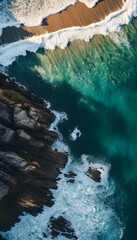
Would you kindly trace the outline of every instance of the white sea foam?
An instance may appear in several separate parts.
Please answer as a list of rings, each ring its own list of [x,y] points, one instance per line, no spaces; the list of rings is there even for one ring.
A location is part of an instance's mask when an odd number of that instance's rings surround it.
[[[40,25],[43,19],[44,18],[52,14],[58,13],[59,12],[65,9],[69,6],[74,4],[78,1],[76,0],[29,0],[31,1],[23,0],[2,0],[0,3],[0,36],[2,32],[2,29],[8,26],[18,26],[22,23],[27,25],[30,26],[35,26]],[[99,1],[97,0],[79,0],[84,3],[89,7],[93,7]]]
[[[48,240],[52,239],[48,228],[50,217],[59,218],[57,217],[62,216],[71,222],[77,236],[79,240],[84,240],[91,239],[98,240],[96,239],[115,240],[120,240],[123,233],[123,229],[120,221],[110,203],[113,202],[113,196],[115,189],[113,181],[108,181],[108,177],[109,171],[110,166],[106,164],[98,164],[98,168],[104,168],[104,177],[106,180],[105,182],[101,181],[101,183],[96,183],[89,177],[85,173],[89,166],[96,167],[93,162],[89,163],[86,156],[81,157],[87,160],[81,164],[76,164],[69,162],[66,167],[63,171],[61,175],[61,179],[58,183],[58,190],[53,191],[55,199],[55,204],[52,208],[44,207],[43,212],[36,217],[31,216],[28,214],[22,217],[20,217],[21,221],[14,226],[9,232],[1,234],[8,240],[12,239],[17,240],[43,240],[44,238],[42,232],[46,233]],[[76,173],[75,182],[69,184],[63,174],[69,172],[70,170]],[[62,240],[67,238],[60,236],[55,238],[58,240]]]
[[[58,129],[58,125],[59,123],[65,121],[63,120],[68,120],[67,114],[64,112],[52,111],[55,115],[56,117],[55,121],[52,123],[49,130],[50,130],[58,132],[59,130]]]
[[[78,137],[82,136],[81,135],[81,134],[80,130],[76,127],[70,135],[70,139],[73,141],[76,141]]]
[[[130,42],[129,42],[127,34],[122,30],[121,31],[120,35],[118,35],[118,34],[114,32],[110,34],[110,36],[115,43],[120,46],[121,46],[121,45],[126,47],[128,50],[130,47]]]
[[[86,4],[88,6],[86,7],[92,8],[97,4],[99,0],[80,0],[80,2],[82,2]]]
[[[0,62],[3,66],[7,66],[13,62],[16,58],[17,56],[21,55],[25,55],[27,50],[28,51],[35,52],[39,47],[43,47],[46,49],[54,49],[58,46],[63,49],[67,46],[67,44],[75,39],[79,39],[83,40],[88,41],[96,34],[100,34],[107,35],[111,33],[112,32],[120,30],[121,26],[124,24],[128,24],[132,17],[136,17],[137,15],[137,0],[127,0],[122,10],[120,10],[107,16],[105,20],[96,24],[92,24],[86,27],[75,27],[67,29],[63,29],[54,33],[33,37],[26,40],[21,40],[17,42],[6,45],[0,47]]]
[[[51,107],[51,103],[48,101],[44,100],[45,103],[47,108],[49,109]]]
[[[56,149],[60,152],[69,152],[69,148],[63,141],[63,137],[61,133],[58,128],[58,124],[64,121],[64,120],[68,120],[67,115],[65,112],[51,111],[55,114],[56,118],[55,120],[51,125],[49,129],[50,131],[54,131],[58,133],[58,138],[53,144],[51,147],[54,151]]]
[[[2,29],[7,27],[8,26],[20,26],[20,23],[14,18],[12,14],[9,10],[8,8],[9,4],[9,0],[4,0],[0,1],[0,36],[2,32]]]

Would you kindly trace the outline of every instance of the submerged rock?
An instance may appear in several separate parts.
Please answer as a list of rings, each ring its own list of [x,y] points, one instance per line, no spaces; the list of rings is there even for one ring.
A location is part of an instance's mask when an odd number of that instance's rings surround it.
[[[77,174],[71,171],[70,171],[66,174],[64,174],[65,177],[69,179],[68,181],[67,179],[67,182],[72,183],[76,182],[75,181],[75,176],[76,178]]]
[[[61,235],[59,236],[64,236],[68,239],[78,239],[76,235],[75,234],[75,230],[72,228],[71,223],[62,216],[60,216],[57,218],[52,217],[50,220],[50,224],[49,227],[51,231],[50,230],[50,234],[53,236],[54,240],[57,236]]]
[[[88,172],[87,170],[86,175],[93,179],[95,182],[101,182],[101,172],[97,169],[96,169],[89,167]]]

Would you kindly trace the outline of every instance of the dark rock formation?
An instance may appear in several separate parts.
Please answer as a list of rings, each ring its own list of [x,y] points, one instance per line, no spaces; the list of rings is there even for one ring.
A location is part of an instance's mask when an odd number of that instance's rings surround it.
[[[93,179],[95,182],[100,182],[101,180],[101,172],[97,169],[96,169],[89,167],[88,172],[87,170],[86,175]]]
[[[53,195],[50,189],[57,189],[57,178],[60,172],[59,168],[64,168],[68,158],[66,154],[55,151],[52,150],[50,146],[58,137],[57,133],[49,130],[49,126],[55,119],[54,115],[46,106],[43,100],[38,98],[26,90],[22,87],[18,86],[15,82],[4,75],[0,73],[0,231],[6,231],[18,221],[18,217],[24,211],[34,215],[42,210],[43,205],[51,206],[54,204],[53,199]]]
[[[49,224],[50,233],[53,237],[54,238],[55,238],[60,235],[60,236],[64,236],[69,239],[74,239],[72,240],[78,239],[73,228],[71,227],[71,223],[63,217],[61,216],[57,218],[58,219],[52,217],[50,220],[50,226]]]
[[[66,174],[63,175],[68,179],[70,180],[67,180],[67,182],[72,183],[76,182],[75,181],[75,176],[76,178],[77,174],[72,172],[73,171],[70,171]]]

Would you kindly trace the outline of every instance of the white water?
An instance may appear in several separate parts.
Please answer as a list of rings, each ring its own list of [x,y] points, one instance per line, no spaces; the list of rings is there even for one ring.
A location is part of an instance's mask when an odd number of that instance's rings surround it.
[[[15,19],[14,18],[12,14],[9,10],[8,8],[9,4],[9,1],[7,0],[4,0],[0,1],[0,36],[2,33],[2,29],[8,26],[20,26],[20,23]]]
[[[79,129],[76,127],[70,135],[70,139],[73,141],[76,141],[78,137],[81,137],[81,133]]]
[[[27,25],[30,26],[35,26],[40,25],[43,19],[44,18],[52,14],[54,14],[61,11],[65,9],[69,6],[74,4],[78,1],[76,0],[28,0],[30,1],[24,0],[2,0],[0,3],[0,35],[3,28],[9,26],[18,26],[22,23]],[[89,7],[94,7],[98,0],[79,0],[84,3]]]
[[[62,10],[66,9],[67,7],[76,3],[78,1],[76,0],[32,0],[28,1],[20,0],[16,0],[18,1],[11,0],[11,11],[13,16],[19,21],[27,25],[32,26],[40,25],[43,18],[44,18],[52,14],[54,14],[61,11]],[[89,7],[94,7],[98,0],[79,0],[84,3]]]
[[[0,62],[3,66],[7,66],[13,62],[16,58],[17,56],[26,54],[26,51],[36,52],[39,47],[43,47],[46,49],[55,49],[57,46],[63,49],[67,46],[67,44],[75,39],[79,39],[83,40],[88,41],[96,34],[100,34],[107,35],[111,33],[112,32],[118,31],[120,30],[122,25],[124,24],[128,24],[132,18],[137,16],[137,0],[127,0],[127,1],[122,10],[119,11],[111,14],[107,16],[105,20],[101,22],[96,24],[92,24],[86,27],[75,27],[63,30],[61,30],[51,34],[46,34],[41,36],[33,37],[29,39],[25,40],[21,40],[15,43],[13,43],[6,45],[0,47]]]
[[[68,120],[67,115],[65,112],[60,112],[62,113],[55,111],[51,111],[55,114],[56,118],[55,120],[51,125],[49,129],[50,131],[54,131],[58,133],[58,137],[57,141],[54,142],[52,146],[51,146],[53,150],[57,149],[58,151],[63,152],[69,152],[69,148],[63,141],[63,137],[58,128],[58,124],[64,122],[62,121]]]
[[[23,217],[20,217],[21,221],[14,226],[9,232],[3,233],[3,237],[4,237],[8,240],[40,240],[44,239],[42,232],[45,232],[48,240],[52,239],[50,233],[48,226],[50,217],[54,217],[57,218],[61,215],[72,223],[72,227],[75,229],[75,233],[79,240],[84,240],[91,239],[98,240],[96,239],[115,240],[120,240],[122,236],[123,232],[122,226],[113,208],[113,195],[115,190],[114,183],[111,181],[108,182],[108,178],[109,170],[110,166],[98,163],[89,163],[86,155],[82,156],[83,164],[78,164],[69,162],[66,168],[63,172],[60,180],[58,184],[58,190],[54,191],[55,204],[52,208],[44,207],[43,213],[38,215],[36,218],[27,214]],[[89,177],[85,173],[89,166],[100,169],[102,178],[101,183],[96,183]],[[64,173],[70,170],[74,172],[78,175],[75,178],[75,183],[72,184],[65,181],[69,179],[64,178]],[[55,238],[60,240],[67,239],[61,236],[60,236]],[[91,157],[91,161],[97,161],[97,159],[92,159]]]

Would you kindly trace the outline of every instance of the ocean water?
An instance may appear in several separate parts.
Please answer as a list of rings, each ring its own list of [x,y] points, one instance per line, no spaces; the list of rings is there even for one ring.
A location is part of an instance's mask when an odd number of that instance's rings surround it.
[[[127,0],[122,10],[110,15],[103,22],[83,28],[74,28],[60,31],[54,34],[49,34],[24,40],[19,40],[18,42],[0,46],[0,68],[5,67],[4,70],[11,76],[15,77],[17,82],[25,86],[29,90],[49,103],[51,110],[56,114],[56,120],[49,128],[58,132],[60,138],[50,147],[69,154],[69,161],[66,167],[62,172],[58,186],[58,190],[54,191],[55,205],[51,208],[44,206],[43,212],[36,217],[25,214],[17,224],[8,232],[2,235],[9,240],[45,240],[43,233],[46,233],[48,240],[52,239],[48,225],[51,217],[63,216],[70,221],[79,240],[133,240],[137,239],[137,160],[137,58],[137,19],[132,18],[137,16],[137,0]],[[48,1],[16,1],[0,0],[0,29],[14,25],[19,26],[21,22],[30,25],[39,25],[44,17],[59,11],[76,2],[72,1]],[[96,183],[85,174],[89,166],[97,168],[101,171],[101,183]],[[76,172],[75,184],[67,183],[64,174],[70,171]],[[80,0],[90,7],[94,6],[98,1]],[[62,240],[67,239],[59,235],[56,239]]]
[[[126,25],[118,32],[113,32],[108,36],[97,35],[89,42],[78,40],[71,43],[64,49],[57,48],[53,51],[42,48],[35,53],[27,52],[25,56],[18,57],[7,69],[9,75],[16,77],[16,81],[23,85],[38,96],[43,98],[50,103],[50,108],[55,111],[57,117],[56,122],[50,127],[59,133],[59,139],[52,147],[53,149],[57,148],[61,151],[65,151],[69,152],[69,163],[62,173],[60,182],[58,184],[58,190],[54,192],[55,201],[55,205],[51,208],[44,207],[43,213],[38,215],[36,218],[29,215],[21,216],[21,222],[16,224],[9,232],[3,234],[7,239],[11,240],[15,239],[24,240],[44,239],[42,232],[47,234],[47,239],[51,239],[48,223],[51,216],[57,217],[61,215],[65,216],[72,224],[79,239],[86,240],[90,239],[95,240],[113,240],[126,239],[135,240],[137,236],[136,220],[137,216],[137,150],[136,146],[137,138],[137,51],[137,21],[135,18],[130,25]],[[90,165],[91,166],[104,169],[101,174],[102,180],[100,184],[94,182],[84,173]],[[63,173],[70,170],[76,172],[77,176],[74,184],[66,183]],[[76,138],[75,131],[79,131],[80,137]],[[57,239],[61,240],[66,238],[59,236]]]

